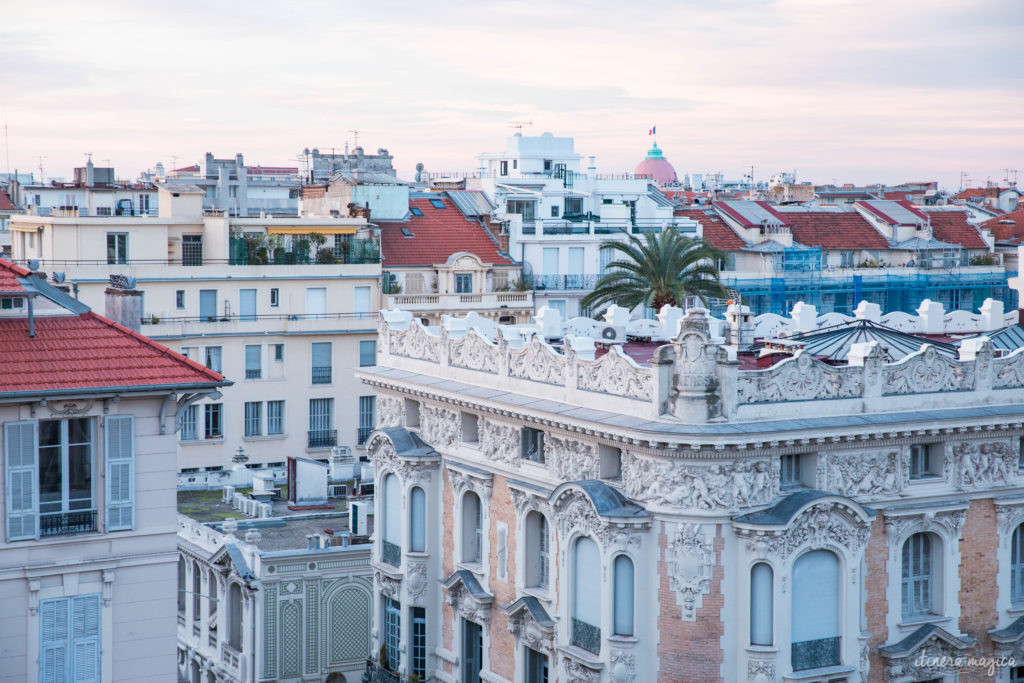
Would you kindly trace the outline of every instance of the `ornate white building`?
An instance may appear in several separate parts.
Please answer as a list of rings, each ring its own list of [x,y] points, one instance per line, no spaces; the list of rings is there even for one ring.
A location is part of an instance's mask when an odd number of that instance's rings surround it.
[[[744,354],[711,334],[705,311],[689,310],[669,343],[648,349],[649,362],[638,363],[615,347],[595,359],[592,342],[566,337],[560,351],[509,326],[494,333],[426,328],[408,314],[387,314],[381,324],[378,366],[355,371],[379,395],[379,427],[367,444],[376,469],[378,532],[374,546],[375,604],[374,653],[391,670],[450,682],[631,681],[979,681],[988,663],[955,658],[1012,656],[1024,665],[1024,350],[999,357],[986,337],[963,341],[955,358],[926,345],[900,360],[888,361],[877,341],[853,345],[845,363],[826,364],[803,352],[763,370],[744,369]],[[996,681],[1022,681],[1024,670],[993,659]]]

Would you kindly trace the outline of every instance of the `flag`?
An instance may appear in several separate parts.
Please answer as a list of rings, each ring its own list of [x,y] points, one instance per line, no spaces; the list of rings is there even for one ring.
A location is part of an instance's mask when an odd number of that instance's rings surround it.
[[[656,126],[652,126],[652,127],[649,131],[649,135],[655,135],[656,133]]]

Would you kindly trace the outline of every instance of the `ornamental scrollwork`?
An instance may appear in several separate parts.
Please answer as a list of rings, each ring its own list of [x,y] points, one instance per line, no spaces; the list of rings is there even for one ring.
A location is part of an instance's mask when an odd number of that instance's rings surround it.
[[[608,353],[594,361],[577,361],[577,388],[582,390],[608,394],[642,400],[651,400],[654,394],[653,372],[648,368],[643,368],[630,358],[624,355],[618,345],[614,345]]]
[[[399,458],[391,442],[384,435],[379,435],[369,444],[368,453],[378,476],[385,472],[394,472],[407,484],[425,483],[431,481],[431,472],[437,465],[436,459],[425,462],[412,461]]]
[[[552,474],[563,481],[570,481],[597,478],[599,474],[599,462],[594,446],[586,442],[554,436],[548,437],[548,442],[545,451],[545,459]]]
[[[825,475],[824,480],[826,489],[848,497],[869,496],[898,493],[902,488],[903,481],[901,464],[902,460],[899,451],[855,453],[837,452],[829,453],[825,459]]]
[[[540,626],[531,616],[528,610],[523,609],[508,617],[508,629],[518,643],[537,651],[544,652],[552,652],[554,648],[555,633],[553,628],[545,628]]]
[[[953,465],[951,470],[958,475],[957,488],[961,489],[1010,485],[1010,478],[1016,474],[1017,458],[1007,441],[993,441],[991,442],[963,442],[954,446],[952,450]]]
[[[748,404],[770,402],[861,397],[863,390],[863,369],[856,367],[834,367],[813,358],[803,351],[799,351],[794,357],[783,361],[768,369],[741,372],[737,379],[737,391],[739,404]]]
[[[777,679],[776,670],[776,666],[773,661],[758,659],[749,659],[747,663],[747,679],[749,683],[774,683]]]
[[[414,320],[401,329],[388,328],[390,354],[437,363],[439,362],[439,349],[441,345],[441,339],[429,333],[418,320]]]
[[[427,569],[425,563],[410,563],[406,572],[407,589],[410,599],[416,604],[420,604],[420,601],[427,587]]]
[[[896,511],[888,510],[884,520],[887,539],[893,542],[904,537],[909,529],[915,528],[925,530],[935,524],[948,533],[951,538],[958,538],[966,517],[966,509],[955,509],[953,510],[931,511],[909,514],[900,514]],[[896,544],[890,547],[897,548]]]
[[[599,683],[601,676],[600,669],[592,668],[585,663],[572,657],[566,656],[563,659],[568,683]]]
[[[702,606],[702,599],[710,590],[715,559],[713,540],[708,538],[700,524],[682,523],[670,539],[665,551],[669,572],[669,587],[677,593],[677,602],[682,608],[682,620],[692,622],[696,620],[697,610]]]
[[[93,400],[88,400],[83,402],[71,401],[59,402],[47,402],[47,408],[51,415],[69,416],[85,414],[90,411],[93,405]]]
[[[399,599],[401,584],[401,579],[393,578],[386,575],[379,571],[375,573],[375,582],[378,590],[384,597],[395,600]]]
[[[643,458],[627,454],[622,461],[622,478],[626,494],[632,498],[664,505],[700,510],[713,510],[732,509],[765,504],[776,498],[779,488],[779,469],[769,460],[745,460],[709,466],[690,466],[674,461]]]
[[[993,375],[993,388],[1014,388],[1024,386],[1024,347],[1004,357],[993,359],[994,370]]]
[[[519,454],[520,444],[520,430],[515,427],[494,422],[480,418],[478,424],[480,449],[484,456],[490,459],[512,467],[519,467],[521,459]]]
[[[389,396],[379,396],[377,401],[378,417],[378,427],[383,428],[401,426],[403,422],[403,403],[401,399]]]
[[[856,511],[843,503],[833,501],[813,504],[802,511],[782,530],[764,530],[738,527],[734,529],[737,536],[745,539],[746,552],[762,556],[769,555],[785,559],[802,547],[825,547],[829,545],[838,545],[847,549],[852,555],[856,555],[866,546],[870,532],[870,523],[862,520]]]
[[[940,355],[933,345],[925,345],[923,349],[899,361],[884,366],[883,395],[895,395],[968,390],[973,389],[975,370],[973,363],[963,363]]]
[[[501,352],[497,345],[482,337],[471,327],[461,339],[448,341],[448,361],[451,366],[480,371],[492,374],[499,374],[499,359]]]
[[[491,604],[487,602],[481,602],[473,597],[461,582],[446,589],[446,600],[455,614],[469,621],[486,624],[490,624],[491,614]]]
[[[612,650],[610,655],[611,671],[611,678],[614,683],[632,683],[636,678],[636,658],[634,654],[626,650]]]
[[[472,491],[478,495],[484,504],[489,503],[492,492],[492,483],[491,479],[477,476],[454,469],[448,468],[449,479],[456,499],[459,498],[467,491]]]
[[[612,546],[640,546],[641,536],[632,526],[618,526],[601,519],[586,496],[577,490],[565,494],[554,503],[554,509],[563,533],[567,537],[575,531],[599,539],[606,548]]]
[[[563,385],[565,376],[565,358],[554,351],[551,347],[534,336],[532,340],[520,349],[510,349],[509,354],[509,376],[554,385]]]
[[[423,405],[420,410],[423,438],[435,448],[450,448],[458,444],[461,431],[461,423],[459,415],[453,411],[438,407]]]

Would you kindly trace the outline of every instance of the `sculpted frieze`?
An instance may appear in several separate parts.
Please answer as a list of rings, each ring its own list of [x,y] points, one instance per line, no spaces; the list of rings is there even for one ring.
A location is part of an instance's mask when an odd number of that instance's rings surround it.
[[[738,401],[742,404],[785,401],[860,397],[863,392],[863,369],[854,367],[834,367],[820,361],[803,352],[798,352],[795,357],[783,361],[768,369],[740,372],[737,379]]]
[[[670,588],[677,593],[677,602],[682,608],[682,617],[684,621],[695,621],[697,611],[701,606],[703,596],[709,592],[715,563],[715,555],[713,547],[713,538],[709,540],[701,524],[682,523],[672,535],[665,551],[665,558],[668,565]]]
[[[461,422],[459,414],[445,408],[423,405],[420,409],[421,428],[424,440],[436,448],[450,448],[458,444],[461,433]]]
[[[425,483],[431,480],[432,472],[438,465],[437,461],[433,460],[425,462],[419,461],[404,460],[398,457],[391,442],[384,435],[379,435],[368,445],[368,454],[378,476],[384,472],[395,472],[406,484]]]
[[[630,358],[622,353],[620,348],[616,344],[607,354],[594,361],[577,361],[577,388],[584,390],[643,400],[651,400],[654,394],[653,375],[649,368],[641,368]]]
[[[990,442],[963,442],[952,447],[952,471],[957,473],[957,489],[966,489],[983,487],[1004,486],[1011,484],[1017,473],[1017,458],[1007,441],[992,441]]]
[[[745,460],[707,466],[688,465],[674,460],[645,458],[628,454],[623,457],[622,477],[626,495],[635,499],[659,504],[699,510],[733,509],[764,504],[775,498],[779,489],[779,469],[769,460]]]
[[[883,387],[883,395],[896,395],[948,391],[971,390],[974,384],[975,367],[973,363],[963,363],[948,358],[938,353],[934,346],[927,345],[924,349],[895,363],[885,365],[883,369],[884,380]]]
[[[395,427],[403,424],[403,400],[391,396],[381,395],[377,400],[378,424],[379,428]]]
[[[958,538],[966,517],[966,510],[962,509],[930,511],[910,514],[902,514],[898,511],[890,510],[884,513],[886,515],[884,520],[887,539],[891,541],[896,541],[903,538],[911,530],[925,530],[934,524],[939,526],[954,538]],[[893,552],[897,552],[897,545],[891,545]]]
[[[390,354],[437,363],[439,362],[439,350],[442,342],[441,338],[431,335],[418,321],[413,320],[405,327],[401,329],[388,328],[388,333]]]
[[[520,467],[520,430],[516,427],[494,422],[480,417],[478,421],[479,440],[481,453],[489,459],[514,467]]]
[[[599,461],[594,445],[585,442],[551,435],[548,439],[545,449],[545,459],[552,474],[564,481],[572,481],[586,479],[597,478],[599,473]]]
[[[870,530],[870,523],[863,521],[854,510],[837,501],[815,503],[805,509],[782,530],[764,530],[739,527],[734,528],[737,537],[745,539],[746,552],[762,556],[770,555],[785,559],[801,548],[822,548],[833,544],[845,547],[852,555],[856,555],[866,546]]]
[[[535,336],[531,341],[520,349],[509,350],[509,376],[548,384],[559,385],[564,384],[565,372],[565,358],[557,353]]]
[[[825,489],[849,497],[881,495],[898,493],[902,489],[903,481],[901,463],[901,454],[897,449],[879,452],[865,452],[861,453],[833,452],[824,456],[825,471],[823,480]]]
[[[448,361],[450,366],[459,367],[494,374],[499,374],[499,359],[501,352],[497,345],[480,336],[473,327],[460,339],[448,341]]]

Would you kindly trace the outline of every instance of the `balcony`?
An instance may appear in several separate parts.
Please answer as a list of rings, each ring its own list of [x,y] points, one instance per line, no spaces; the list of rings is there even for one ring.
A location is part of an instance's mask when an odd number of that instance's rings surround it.
[[[245,369],[245,379],[261,379],[261,369],[257,368],[258,369]]]
[[[503,308],[533,308],[533,293],[529,291],[509,291],[472,294],[401,294],[387,295],[387,307],[411,311],[466,311],[499,310]]]
[[[835,666],[841,664],[840,651],[840,636],[800,642],[791,643],[791,659],[793,671],[797,671]]]
[[[381,560],[385,563],[396,568],[401,566],[401,546],[386,541],[382,541]]]
[[[358,432],[358,445],[363,445],[375,429],[374,427],[359,427]]]
[[[327,448],[331,448],[337,446],[337,430],[313,430],[308,432],[308,448],[312,449]]]
[[[601,629],[588,623],[573,618],[571,622],[572,629],[571,640],[571,645],[575,646],[592,653],[599,655],[601,647]]]
[[[380,262],[380,244],[377,238],[352,238],[344,240],[335,245],[324,246],[316,249],[305,236],[295,240],[296,244],[293,248],[287,249],[283,247],[270,248],[265,241],[260,241],[232,238],[229,246],[230,252],[229,265],[268,265],[335,264],[363,264]]]
[[[332,367],[329,366],[325,367],[312,367],[312,384],[319,385],[330,384],[332,381]]]
[[[96,518],[96,510],[84,510],[64,513],[48,513],[40,514],[40,536],[45,537],[92,532],[97,531]]]
[[[601,276],[599,275],[534,275],[526,279],[535,290],[554,290],[559,291],[592,290]]]
[[[225,642],[221,648],[221,659],[222,663],[236,670],[239,668],[240,653],[235,650]]]

